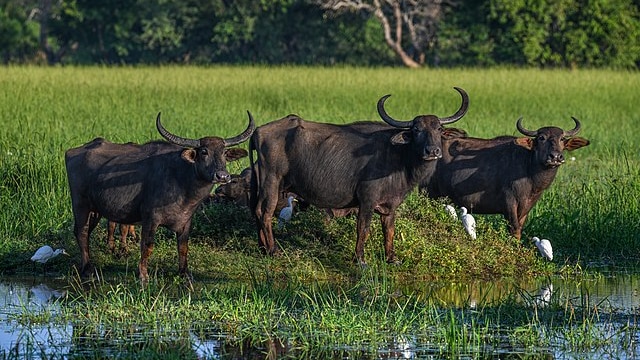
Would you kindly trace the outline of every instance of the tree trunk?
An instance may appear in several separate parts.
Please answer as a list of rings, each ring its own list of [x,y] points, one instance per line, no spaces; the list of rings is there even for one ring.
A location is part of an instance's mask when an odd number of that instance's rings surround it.
[[[374,14],[380,21],[383,27],[385,41],[388,45],[400,58],[404,64],[406,66],[410,68],[418,68],[422,66],[419,63],[415,61],[403,50],[401,40],[402,42],[402,15],[399,3],[395,2],[393,5],[393,9],[396,26],[395,27],[395,33],[392,31],[390,22],[382,10],[381,5],[379,0],[374,0],[375,9]]]

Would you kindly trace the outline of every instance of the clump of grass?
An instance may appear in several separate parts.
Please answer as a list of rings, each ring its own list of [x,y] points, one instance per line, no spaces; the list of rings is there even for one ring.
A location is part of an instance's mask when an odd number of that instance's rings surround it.
[[[606,166],[597,159],[576,160],[587,162],[589,167],[602,169],[593,175],[597,178],[586,178],[582,175],[583,169],[570,162],[560,169],[557,183],[543,195],[543,200],[531,211],[531,218],[525,230],[528,234],[542,234],[553,241],[555,252],[574,261],[579,257],[601,259],[608,263],[616,262],[623,263],[637,263],[640,259],[635,249],[640,241],[640,232],[636,225],[638,212],[640,212],[640,185],[636,180],[640,178],[640,167],[630,159],[627,152],[612,151]]]

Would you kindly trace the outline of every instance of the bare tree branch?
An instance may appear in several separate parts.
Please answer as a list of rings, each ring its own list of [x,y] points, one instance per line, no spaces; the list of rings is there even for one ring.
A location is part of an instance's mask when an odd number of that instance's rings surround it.
[[[346,12],[364,12],[374,16],[382,26],[385,42],[398,56],[406,66],[414,68],[422,65],[425,60],[425,53],[434,47],[437,39],[438,22],[442,19],[445,6],[453,6],[456,0],[314,0],[314,3],[324,10],[338,14]],[[406,42],[408,37],[409,46],[403,46],[403,41]],[[407,36],[402,33],[406,28]]]

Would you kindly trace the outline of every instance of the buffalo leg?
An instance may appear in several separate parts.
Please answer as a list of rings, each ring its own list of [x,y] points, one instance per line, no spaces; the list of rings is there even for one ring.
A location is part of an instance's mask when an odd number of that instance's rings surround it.
[[[268,243],[267,231],[264,220],[267,218],[272,219],[266,215],[264,210],[262,207],[263,199],[259,199],[257,203],[254,208],[254,214],[258,232],[259,245],[267,254],[270,247]]]
[[[387,215],[380,215],[381,222],[382,228],[384,235],[384,246],[386,258],[387,263],[392,264],[398,263],[395,255],[394,246],[395,222],[395,212]]]
[[[138,239],[137,232],[136,234],[135,226],[133,225],[129,225],[128,228],[128,234],[126,235],[131,235],[131,237],[134,241]]]
[[[74,204],[73,208],[75,221],[74,226],[74,233],[80,250],[81,258],[81,264],[79,273],[83,277],[88,277],[92,272],[90,262],[89,239],[91,233],[96,226],[100,218],[100,215],[78,205]]]
[[[135,229],[133,225],[124,224],[120,224],[120,245],[121,253],[123,254],[127,253],[127,239],[130,233],[133,239],[135,239],[136,238]]]
[[[520,221],[520,220],[517,215],[517,204],[514,204],[509,210],[507,215],[506,216],[507,219],[509,223],[509,230],[512,236],[513,236],[517,239],[520,240],[521,236],[521,231],[522,227]]]
[[[114,238],[115,230],[117,223],[116,223],[112,221],[108,221],[107,226],[107,243],[108,247],[111,252],[114,252],[115,248],[115,243]]]
[[[139,277],[142,283],[144,284],[148,283],[148,260],[151,255],[153,251],[154,243],[154,235],[158,225],[152,224],[144,224],[142,227],[140,244],[141,252],[141,256],[139,264]]]
[[[524,226],[524,224],[526,221],[528,213],[524,215],[520,216],[518,222],[518,232],[516,237],[520,240],[521,238],[521,232]]]
[[[191,279],[191,276],[188,270],[188,263],[187,259],[188,255],[188,244],[190,228],[190,223],[187,223],[181,231],[176,232],[178,249],[179,267],[178,267],[180,275]]]
[[[279,187],[276,182],[267,180],[263,189],[258,198],[255,210],[256,217],[258,224],[260,245],[263,246],[266,253],[272,256],[277,251],[273,234],[272,223],[273,215],[276,209],[279,193]]]
[[[365,243],[369,236],[372,213],[370,209],[361,208],[358,214],[357,223],[357,230],[356,253],[356,259],[360,266],[366,266],[366,263],[364,259],[364,247]]]

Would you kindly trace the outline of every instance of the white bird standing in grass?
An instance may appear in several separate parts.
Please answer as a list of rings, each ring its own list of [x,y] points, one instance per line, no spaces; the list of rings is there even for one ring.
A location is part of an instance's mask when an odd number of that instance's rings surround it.
[[[63,248],[56,249],[55,252],[52,247],[47,245],[44,245],[38,249],[30,259],[35,262],[41,263],[43,264],[47,263],[50,259],[54,258],[61,254],[68,255]]]
[[[476,240],[476,222],[473,216],[472,215],[467,213],[467,211],[466,207],[461,207],[461,220],[465,229],[472,239]]]
[[[534,236],[532,239],[539,251],[542,256],[550,261],[554,260],[553,259],[553,253],[552,246],[549,240],[545,239],[538,239],[540,238]]]
[[[455,221],[456,219],[457,221],[458,217],[455,208],[451,205],[448,204],[444,206],[447,211]]]
[[[278,220],[278,224],[277,226],[279,229],[283,227],[285,223],[289,222],[292,216],[293,212],[293,202],[298,200],[293,197],[295,196],[289,196],[288,199],[288,206],[282,208],[279,214]]]
[[[43,264],[43,273],[46,269],[45,267],[47,262],[53,258],[54,258],[61,254],[68,255],[63,248],[56,249],[55,252],[52,247],[47,245],[44,245],[38,249],[30,259],[34,262],[37,262]]]

